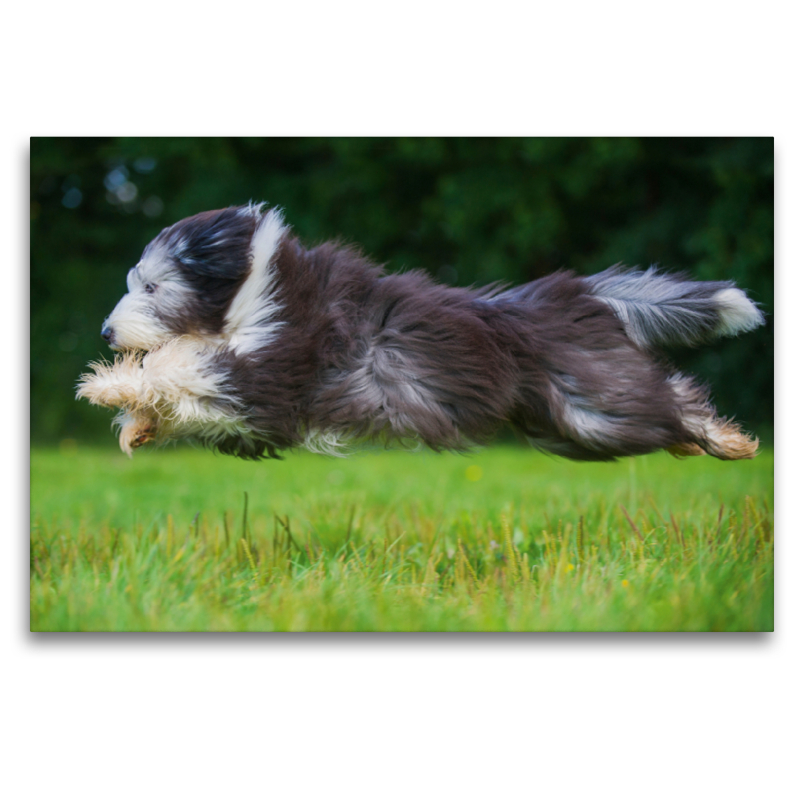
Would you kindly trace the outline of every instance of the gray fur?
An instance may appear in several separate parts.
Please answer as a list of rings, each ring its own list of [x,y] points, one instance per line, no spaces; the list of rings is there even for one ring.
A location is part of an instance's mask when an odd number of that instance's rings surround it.
[[[743,303],[751,306],[749,317],[752,323],[733,327],[725,325],[725,307],[716,299],[720,292],[731,290],[738,292],[732,282],[696,282],[682,276],[661,272],[653,266],[643,272],[618,265],[585,279],[591,294],[608,305],[623,323],[630,338],[642,347],[677,345],[694,346],[712,341],[722,335],[748,330],[763,323],[763,317],[754,305],[742,295]]]

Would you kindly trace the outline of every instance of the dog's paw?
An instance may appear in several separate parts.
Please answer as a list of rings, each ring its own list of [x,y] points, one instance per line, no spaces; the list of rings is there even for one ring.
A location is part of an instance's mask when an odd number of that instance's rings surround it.
[[[151,418],[136,416],[138,417],[127,417],[121,421],[119,440],[121,450],[131,458],[133,450],[138,448],[155,440],[158,428],[156,420]]]

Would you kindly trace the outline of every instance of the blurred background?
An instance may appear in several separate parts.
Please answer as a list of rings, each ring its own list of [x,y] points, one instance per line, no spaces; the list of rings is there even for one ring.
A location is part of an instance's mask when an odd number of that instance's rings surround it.
[[[35,138],[31,140],[30,219],[31,437],[34,444],[101,440],[113,444],[109,429],[112,412],[74,401],[74,384],[88,361],[112,355],[100,337],[100,324],[126,290],[125,277],[145,246],[162,228],[199,211],[262,200],[284,207],[287,221],[308,245],[334,236],[357,244],[391,271],[422,267],[443,283],[465,285],[499,280],[521,284],[563,267],[588,275],[617,262],[645,266],[652,263],[705,280],[731,279],[747,290],[769,316],[766,328],[703,350],[671,352],[670,359],[710,383],[720,413],[734,416],[771,441],[773,420],[773,140],[769,138],[544,138],[463,139],[313,138]]]

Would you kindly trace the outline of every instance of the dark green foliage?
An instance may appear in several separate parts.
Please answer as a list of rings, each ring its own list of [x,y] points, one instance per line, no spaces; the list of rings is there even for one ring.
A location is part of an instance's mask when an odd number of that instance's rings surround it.
[[[31,140],[31,423],[34,440],[108,434],[109,413],[73,401],[73,384],[89,359],[108,354],[99,335],[101,322],[125,290],[125,276],[147,242],[166,225],[199,211],[261,199],[283,206],[290,224],[308,243],[334,237],[360,243],[369,254],[392,270],[422,267],[443,281],[460,284],[528,281],[561,267],[592,274],[615,262],[645,265],[656,262],[702,279],[734,279],[770,314],[765,329],[705,350],[672,354],[682,367],[700,375],[712,385],[719,409],[767,432],[773,423],[773,140],[766,139],[37,139]]]

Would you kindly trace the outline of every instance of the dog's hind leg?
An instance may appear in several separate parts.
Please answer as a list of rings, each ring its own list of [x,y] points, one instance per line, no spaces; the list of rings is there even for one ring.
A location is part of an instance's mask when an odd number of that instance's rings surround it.
[[[758,438],[747,435],[735,422],[718,416],[705,391],[686,376],[676,373],[669,378],[668,382],[676,396],[683,426],[689,435],[686,442],[681,442],[668,449],[674,455],[696,455],[700,450],[722,460],[752,459],[756,455],[759,443]]]
[[[660,391],[639,395],[618,375],[618,394],[601,391],[595,394],[580,391],[578,387],[566,387],[562,376],[553,415],[562,439],[544,437],[537,445],[554,453],[581,460],[603,460],[621,456],[638,455],[663,449],[680,458],[708,454],[722,460],[752,459],[757,453],[758,439],[749,437],[736,423],[718,416],[705,391],[686,376],[675,374],[667,378]]]

